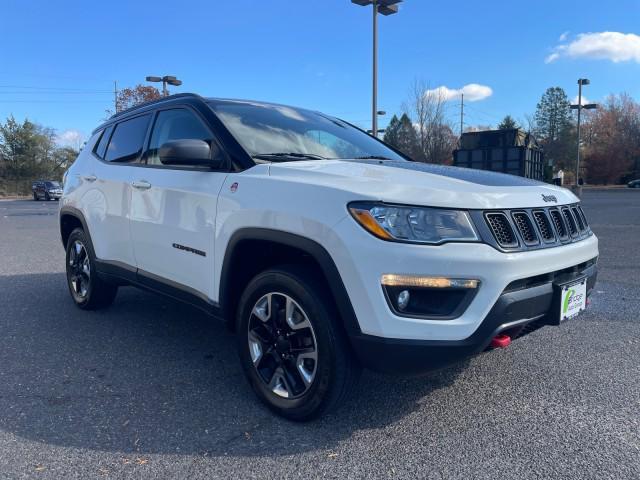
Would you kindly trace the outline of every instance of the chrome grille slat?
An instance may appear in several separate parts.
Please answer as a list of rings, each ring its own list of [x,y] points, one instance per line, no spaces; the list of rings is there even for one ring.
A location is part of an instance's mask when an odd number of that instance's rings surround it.
[[[553,228],[545,211],[543,210],[533,210],[533,216],[544,241],[546,242],[555,241],[555,235],[553,231]]]
[[[586,228],[581,215],[577,207],[575,206],[571,208],[571,210],[576,221],[579,232],[583,232]]]
[[[538,237],[532,222],[529,217],[527,213],[522,211],[518,211],[511,214],[513,218],[516,226],[525,244],[532,245],[539,243]]]
[[[567,228],[564,220],[561,213],[558,209],[551,209],[549,212],[555,229],[558,236],[561,240],[565,240],[569,237]]]
[[[562,213],[565,219],[565,221],[569,229],[569,232],[572,237],[575,237],[578,233],[576,222],[570,209],[566,207],[562,207]]]
[[[494,213],[487,213],[485,217],[490,228],[495,238],[499,245],[506,248],[510,248],[518,246],[518,242],[507,216],[503,213],[498,212]]]

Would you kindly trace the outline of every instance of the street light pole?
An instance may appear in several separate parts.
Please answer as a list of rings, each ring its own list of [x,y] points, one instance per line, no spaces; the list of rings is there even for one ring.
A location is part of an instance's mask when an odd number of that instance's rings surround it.
[[[580,81],[585,79],[578,79],[579,90],[578,97],[577,122],[577,148],[576,171],[576,185],[579,185],[579,171],[580,161],[580,135],[581,121],[582,99],[582,86],[584,82]]]
[[[585,78],[581,78],[577,81],[579,88],[578,97],[578,101],[577,105],[571,105],[571,109],[577,109],[577,151],[576,164],[575,185],[578,186],[579,185],[580,169],[580,163],[581,131],[581,113],[582,109],[593,109],[597,108],[597,104],[582,104],[582,85],[590,85],[590,80]]]
[[[377,36],[377,22],[378,0],[373,0],[373,51],[372,74],[373,78],[372,85],[372,134],[376,138],[378,134],[377,107]]]
[[[182,85],[182,81],[173,76],[166,75],[162,77],[154,76],[147,76],[145,81],[154,82],[162,82],[163,85],[162,90],[162,96],[165,97],[169,95],[167,87],[167,84],[175,86],[178,86]]]
[[[372,126],[371,133],[376,138],[378,134],[378,129],[377,90],[378,86],[377,75],[378,64],[377,59],[378,40],[377,33],[377,14],[379,13],[386,16],[394,14],[398,12],[398,8],[397,4],[404,0],[351,0],[352,3],[362,6],[372,5],[373,9],[373,38],[372,87]]]

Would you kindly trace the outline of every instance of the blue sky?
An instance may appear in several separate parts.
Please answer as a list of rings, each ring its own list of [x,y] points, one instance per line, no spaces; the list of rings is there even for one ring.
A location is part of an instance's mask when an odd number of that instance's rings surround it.
[[[113,80],[123,87],[143,83],[146,75],[176,74],[185,84],[174,92],[189,91],[209,96],[261,99],[317,109],[366,127],[370,126],[371,64],[371,9],[352,5],[349,0],[220,0],[169,2],[0,0],[3,46],[0,56],[0,122],[10,114],[55,128],[65,138],[73,138],[74,131],[86,135],[105,117],[104,110],[113,106]],[[464,85],[477,84],[491,89],[467,87],[468,98],[477,100],[467,104],[465,121],[468,125],[495,124],[507,113],[519,119],[532,112],[543,91],[550,86],[562,86],[573,98],[578,76],[592,79],[585,96],[596,102],[608,94],[626,92],[640,100],[640,0],[581,0],[536,0],[531,2],[404,0],[398,15],[379,19],[379,107],[390,113],[380,124],[385,125],[393,112],[399,112],[413,80],[420,77],[433,88],[444,86],[453,98]],[[459,100],[452,98],[447,111],[457,126]],[[607,36],[601,32],[619,32]]]

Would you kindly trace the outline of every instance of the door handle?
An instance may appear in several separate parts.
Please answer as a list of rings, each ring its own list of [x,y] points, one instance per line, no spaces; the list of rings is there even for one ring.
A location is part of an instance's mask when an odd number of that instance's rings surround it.
[[[82,176],[83,180],[90,182],[93,182],[97,180],[97,177],[94,175],[85,175],[87,176]]]
[[[131,183],[132,186],[137,189],[144,190],[151,188],[151,184],[149,182],[142,180],[138,181],[135,181]]]

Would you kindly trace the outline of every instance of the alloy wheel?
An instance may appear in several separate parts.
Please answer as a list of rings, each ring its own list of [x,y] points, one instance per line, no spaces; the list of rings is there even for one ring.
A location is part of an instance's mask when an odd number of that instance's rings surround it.
[[[78,300],[83,301],[87,296],[89,288],[91,271],[90,266],[89,256],[86,248],[82,242],[75,240],[72,245],[69,254],[68,277],[70,285],[74,294]]]
[[[271,392],[280,397],[290,399],[299,397],[308,391],[314,381],[318,362],[317,344],[314,329],[306,313],[297,302],[286,294],[273,292],[264,295],[256,302],[251,312],[248,327],[248,346],[253,365],[261,380]]]

